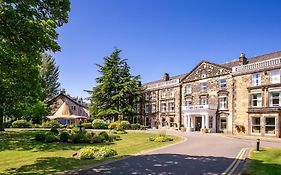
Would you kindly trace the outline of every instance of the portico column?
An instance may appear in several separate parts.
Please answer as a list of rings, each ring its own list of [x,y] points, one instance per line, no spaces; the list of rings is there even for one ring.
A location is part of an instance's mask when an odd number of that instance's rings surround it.
[[[185,113],[184,118],[184,127],[188,127],[187,124],[187,115]]]
[[[190,115],[187,115],[187,130],[190,131],[191,125],[190,119]]]
[[[206,117],[206,124],[205,125],[208,130],[209,128],[209,115],[208,114],[204,117]]]
[[[205,126],[205,116],[203,115],[201,115],[202,119],[202,124],[201,128],[203,129]]]

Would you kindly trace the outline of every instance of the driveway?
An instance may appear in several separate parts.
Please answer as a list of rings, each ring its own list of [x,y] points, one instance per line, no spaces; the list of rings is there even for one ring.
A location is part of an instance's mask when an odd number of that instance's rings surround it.
[[[166,134],[179,135],[184,136],[185,142],[146,153],[141,155],[135,156],[92,168],[69,173],[70,174],[120,174],[142,174],[181,175],[208,175],[221,174],[237,161],[237,156],[242,148],[251,148],[256,146],[256,140],[251,140],[227,137],[221,134],[185,133],[168,130]],[[281,142],[261,141],[261,147],[281,147]],[[236,170],[232,173],[238,172],[243,165],[243,161],[237,163]],[[148,132],[158,133],[160,131],[150,130]]]

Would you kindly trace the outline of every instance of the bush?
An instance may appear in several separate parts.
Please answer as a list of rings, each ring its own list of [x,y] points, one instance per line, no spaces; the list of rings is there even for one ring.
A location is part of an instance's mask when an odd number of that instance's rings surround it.
[[[12,125],[13,128],[32,128],[32,123],[25,120],[17,120],[13,122]]]
[[[149,138],[150,141],[160,142],[164,142],[173,141],[173,139],[171,138],[169,138],[165,136],[159,136],[155,138]]]
[[[49,122],[43,122],[42,124],[42,128],[63,128],[63,125],[55,121],[51,121]]]
[[[99,151],[99,148],[97,147],[88,147],[81,149],[79,152],[79,158],[82,159],[94,159],[96,158],[95,153]]]
[[[109,136],[107,132],[104,131],[99,133],[99,137],[101,141],[101,142],[108,141],[109,141]]]
[[[140,130],[140,124],[131,124],[131,129],[134,130]]]
[[[47,136],[46,134],[45,140],[47,143],[51,143],[57,141],[57,139],[55,135],[51,133],[50,132]]]
[[[59,136],[59,140],[62,142],[67,142],[70,137],[69,133],[65,131],[64,131],[62,132],[61,132]]]
[[[82,159],[95,159],[95,158],[99,159],[103,159],[107,157],[111,157],[117,155],[117,151],[109,147],[100,147],[102,148],[96,147],[88,147],[84,148],[80,150],[79,151],[79,158]]]
[[[144,125],[140,125],[140,130],[146,130],[145,126]]]
[[[71,133],[80,133],[80,129],[80,128],[76,127],[74,127],[71,129]],[[86,132],[85,128],[82,128],[81,127],[82,132],[81,133],[86,134],[87,130]]]
[[[82,126],[86,129],[93,129],[92,123],[83,123]]]
[[[100,119],[95,119],[92,123],[93,130],[94,129],[108,129],[108,125],[105,123],[106,122]]]
[[[113,122],[109,124],[108,128],[111,129],[117,130],[119,127],[119,125],[122,123],[119,121],[115,121],[117,122]]]
[[[81,133],[72,133],[70,138],[71,138],[72,143],[88,143],[91,141],[89,140],[88,140],[85,134]]]
[[[40,141],[45,141],[46,133],[38,132],[40,133],[36,133],[35,138],[35,140]]]
[[[60,133],[59,132],[57,128],[52,128],[51,127],[50,132],[56,135]]]
[[[129,122],[127,121],[121,121],[121,122],[118,128],[116,129],[119,130],[127,130],[131,128],[131,126]]]
[[[43,127],[39,124],[35,124],[34,123],[33,128],[40,128]]]

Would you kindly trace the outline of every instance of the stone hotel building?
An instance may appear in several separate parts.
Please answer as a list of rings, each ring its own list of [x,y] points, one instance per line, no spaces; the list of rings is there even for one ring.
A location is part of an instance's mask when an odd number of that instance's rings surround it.
[[[165,72],[163,79],[143,84],[144,98],[141,103],[138,110],[144,121],[144,123],[147,127],[164,128],[173,128],[178,129],[184,126],[188,132],[196,131],[213,132],[222,132],[236,134],[259,135],[264,136],[281,137],[281,84],[280,79],[281,57],[281,51],[271,53],[250,58],[246,58],[245,54],[242,53],[238,59],[222,64],[217,64],[202,60],[194,69],[187,73],[180,75],[171,77]]]

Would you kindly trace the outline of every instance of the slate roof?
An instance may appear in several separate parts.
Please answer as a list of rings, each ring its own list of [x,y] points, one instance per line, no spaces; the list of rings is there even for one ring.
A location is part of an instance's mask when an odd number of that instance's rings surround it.
[[[184,73],[186,74],[182,74],[170,77],[168,81],[176,79],[180,79],[180,80],[185,77],[188,73]],[[145,83],[141,86],[144,86],[158,83],[163,82],[165,82],[165,80],[161,79],[162,80],[158,80],[150,82]]]

